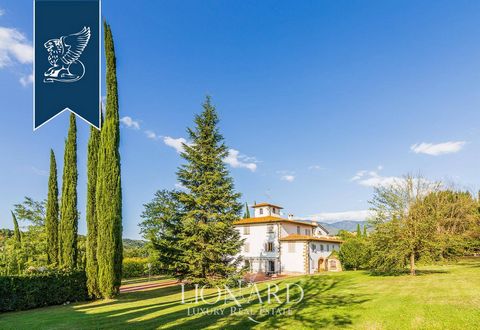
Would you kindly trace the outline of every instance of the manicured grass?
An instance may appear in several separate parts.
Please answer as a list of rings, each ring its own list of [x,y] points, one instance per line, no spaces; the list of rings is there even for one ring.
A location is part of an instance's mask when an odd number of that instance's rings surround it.
[[[272,316],[255,314],[261,310],[258,301],[243,304],[244,310],[253,309],[252,318],[262,323],[257,324],[244,315],[228,315],[229,308],[235,304],[229,300],[224,315],[188,315],[188,307],[202,307],[225,308],[223,302],[209,306],[201,301],[197,304],[181,304],[181,288],[177,286],[123,294],[116,300],[58,306],[0,315],[0,329],[206,329],[308,329],[331,328],[376,329],[475,329],[480,323],[480,259],[465,259],[456,264],[424,267],[418,276],[381,277],[371,276],[363,272],[324,273],[319,275],[298,277],[276,281],[280,288],[282,304],[263,305],[268,308],[277,307],[290,308],[292,314]],[[301,302],[287,304],[284,300],[286,283],[299,283],[306,294]],[[267,297],[266,282],[258,285],[263,298]],[[211,302],[215,295],[212,290],[204,290]],[[187,298],[193,297],[193,289],[185,292]],[[244,293],[247,299],[251,290],[245,288]],[[298,292],[290,298],[298,299]]]
[[[127,287],[143,285],[157,284],[167,282],[174,280],[175,279],[165,276],[156,275],[149,278],[148,277],[134,278],[122,280],[122,287],[127,288]]]

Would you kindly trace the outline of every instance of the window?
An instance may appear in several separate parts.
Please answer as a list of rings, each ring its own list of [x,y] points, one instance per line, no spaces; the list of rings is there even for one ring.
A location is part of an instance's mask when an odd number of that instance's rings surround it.
[[[273,252],[274,250],[274,246],[273,242],[268,242],[266,245],[266,252]]]
[[[245,260],[244,265],[244,266],[247,270],[248,271],[250,272],[251,270],[251,265],[249,260]]]
[[[268,225],[267,230],[268,233],[273,233],[274,230],[273,225]]]
[[[269,260],[268,263],[268,271],[271,272],[275,272],[275,262],[271,260]]]
[[[244,226],[243,229],[243,234],[245,235],[249,235],[250,233],[250,227],[248,226]]]
[[[316,252],[316,244],[313,244],[312,242],[311,248],[312,252]]]
[[[323,252],[324,251],[324,247],[323,244],[320,244],[320,251]]]
[[[310,236],[311,234],[310,233],[310,229],[306,229],[304,230],[305,234],[305,235]]]
[[[248,242],[247,242],[245,243],[244,244],[244,252],[248,253],[250,250],[250,246]]]
[[[331,270],[336,270],[337,268],[336,260],[331,260],[330,259],[329,264]]]
[[[274,208],[272,208],[272,213],[276,214],[274,213],[276,213],[276,209]]]
[[[327,244],[326,246],[327,248],[327,252],[331,251],[330,250],[330,245]]]
[[[301,233],[300,228],[300,226],[297,226],[297,234],[300,234]]]
[[[291,242],[289,243],[288,244],[288,252],[290,253],[294,253],[295,251],[295,243]]]

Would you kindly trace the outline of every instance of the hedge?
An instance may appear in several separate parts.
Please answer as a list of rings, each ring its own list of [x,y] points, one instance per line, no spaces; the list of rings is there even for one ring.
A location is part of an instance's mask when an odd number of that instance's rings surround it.
[[[57,305],[77,301],[82,301],[87,299],[86,275],[84,271],[62,272],[52,272],[28,275],[8,276],[0,276],[0,312],[19,310],[23,310],[52,305]]]
[[[139,277],[145,276],[148,272],[148,259],[146,258],[130,257],[132,258],[124,258],[123,260],[122,275],[124,279]]]

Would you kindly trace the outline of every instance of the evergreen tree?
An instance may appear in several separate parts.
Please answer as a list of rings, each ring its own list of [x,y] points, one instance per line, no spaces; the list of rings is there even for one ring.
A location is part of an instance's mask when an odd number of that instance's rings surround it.
[[[363,227],[363,237],[366,237],[364,238],[368,237],[367,228],[367,227],[365,224]]]
[[[111,30],[108,24],[104,21],[104,29],[106,64],[106,87],[107,91],[106,116],[100,136],[100,142],[98,158],[96,197],[97,239],[98,285],[103,297],[109,298],[118,293],[121,282],[122,268],[122,204],[121,175],[119,145],[120,136],[119,125],[118,95],[117,86],[115,49]]]
[[[224,162],[225,158],[228,154],[228,150],[218,129],[218,117],[215,109],[208,96],[203,106],[203,112],[195,117],[196,128],[187,130],[192,144],[184,144],[184,152],[180,155],[187,161],[177,172],[178,180],[187,190],[177,194],[184,213],[182,217],[182,232],[180,236],[180,245],[183,251],[182,259],[187,268],[186,273],[181,276],[194,282],[213,283],[235,276],[240,259],[236,256],[240,251],[242,244],[238,231],[233,227],[233,222],[239,219],[242,207],[238,200],[240,196],[234,189],[234,185]]]
[[[64,164],[62,184],[61,211],[61,234],[60,265],[65,268],[72,269],[76,267],[78,251],[77,244],[78,219],[77,202],[77,177],[78,179],[77,164],[76,123],[75,114],[70,113],[70,126],[67,139],[65,143],[64,160]]]
[[[245,211],[244,216],[245,220],[246,218],[250,218],[250,213],[248,205],[248,203],[245,203]]]
[[[11,211],[12,218],[14,226],[14,235],[16,246],[19,247],[21,243],[21,234],[16,216],[15,216],[14,212]]]
[[[361,228],[359,223],[357,223],[356,236],[356,237],[360,238],[362,235]]]
[[[57,169],[55,155],[53,150],[50,151],[50,171],[48,185],[48,193],[46,210],[45,225],[47,244],[47,263],[56,265],[58,262],[58,231],[59,215],[58,194],[57,173]]]
[[[100,140],[100,131],[93,127],[91,127],[87,151],[87,200],[86,213],[87,231],[86,254],[86,264],[87,286],[90,296],[93,298],[101,297],[98,285],[97,243],[97,225],[95,203],[96,199],[97,169],[98,163],[98,152]]]

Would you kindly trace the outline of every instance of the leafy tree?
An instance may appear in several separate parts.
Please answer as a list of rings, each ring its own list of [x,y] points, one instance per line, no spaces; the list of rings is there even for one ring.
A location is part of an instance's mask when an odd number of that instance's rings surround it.
[[[95,204],[96,200],[97,171],[98,163],[98,154],[100,139],[100,131],[91,126],[90,132],[90,136],[87,149],[87,200],[86,213],[87,231],[86,254],[86,264],[87,286],[89,294],[92,298],[97,298],[101,297],[98,282],[97,244],[97,220]]]
[[[43,226],[45,221],[46,214],[45,210],[46,204],[46,200],[40,201],[35,201],[30,197],[26,196],[23,202],[18,204],[14,204],[14,212],[18,220],[23,220],[28,221],[37,226]]]
[[[248,218],[252,217],[250,215],[249,206],[248,208],[248,203],[245,203],[245,209],[244,218]]]
[[[106,86],[107,90],[106,115],[100,136],[96,190],[96,201],[97,239],[98,284],[103,297],[109,298],[118,293],[121,282],[122,272],[122,206],[121,173],[119,147],[120,138],[118,100],[116,69],[116,61],[114,43],[110,26],[104,21],[104,29],[106,64]]]
[[[192,144],[184,144],[184,151],[180,154],[186,161],[177,172],[178,180],[186,189],[178,193],[178,199],[182,206],[182,231],[179,236],[180,247],[183,251],[180,257],[184,264],[188,267],[181,276],[195,282],[216,282],[236,275],[240,258],[235,256],[240,252],[242,244],[238,231],[233,227],[233,222],[239,219],[242,206],[238,201],[240,194],[235,191],[233,181],[223,161],[228,154],[228,148],[224,143],[218,127],[218,115],[208,96],[203,105],[203,112],[195,117],[195,128],[187,130]]]
[[[160,190],[155,193],[154,199],[150,202],[144,205],[145,209],[141,216],[143,220],[140,224],[141,232],[145,238],[150,241],[150,247],[158,262],[158,269],[163,273],[175,276],[186,273],[188,269],[188,263],[186,263],[180,243],[182,231],[182,206],[178,200],[178,191]]]
[[[77,166],[77,132],[75,114],[70,113],[70,125],[67,138],[65,143],[64,158],[64,165],[62,181],[61,213],[60,232],[60,265],[67,269],[74,269],[77,265],[77,257],[78,253],[77,242],[78,222],[77,199],[77,181],[78,177]]]
[[[346,240],[341,246],[339,253],[339,257],[341,261],[342,265],[346,269],[351,269],[356,270],[365,268],[367,265],[368,248],[367,243],[365,239],[361,237],[353,237]]]
[[[57,173],[57,169],[55,155],[53,150],[50,151],[50,172],[48,184],[48,195],[46,208],[45,227],[47,238],[47,260],[49,264],[58,264],[58,233],[59,215],[58,194]]]

